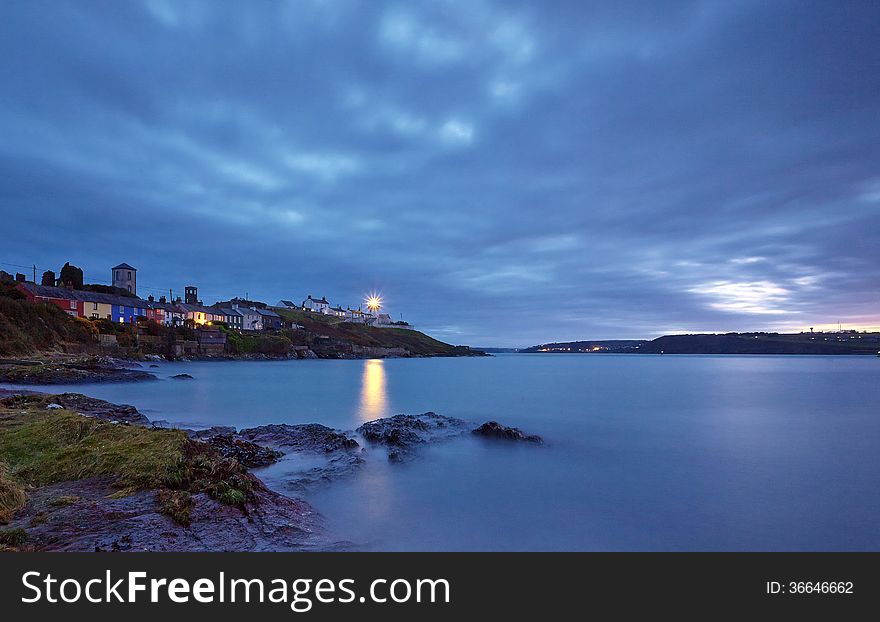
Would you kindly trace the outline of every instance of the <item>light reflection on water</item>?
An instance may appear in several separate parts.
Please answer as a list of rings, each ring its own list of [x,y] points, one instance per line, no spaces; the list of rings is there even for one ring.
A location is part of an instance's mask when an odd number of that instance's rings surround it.
[[[360,420],[365,422],[388,416],[388,403],[384,359],[368,359],[363,362],[363,370],[361,382],[360,400],[358,414]]]

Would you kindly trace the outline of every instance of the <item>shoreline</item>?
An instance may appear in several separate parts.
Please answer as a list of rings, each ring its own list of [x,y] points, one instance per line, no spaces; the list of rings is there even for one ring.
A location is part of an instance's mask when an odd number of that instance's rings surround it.
[[[398,415],[367,422],[355,430],[341,431],[319,424],[266,424],[244,429],[216,426],[199,430],[163,427],[161,421],[152,421],[133,407],[79,394],[0,388],[0,485],[6,507],[0,506],[0,550],[91,551],[318,551],[358,549],[356,545],[328,534],[324,517],[300,496],[312,488],[354,475],[369,458],[382,455],[393,464],[415,460],[424,446],[470,434],[492,441],[543,445],[542,438],[490,421],[480,425],[430,412],[419,415]],[[287,455],[296,458],[307,456],[312,461],[308,469],[288,472],[284,489],[269,488],[252,470],[274,464]],[[143,457],[143,448],[155,445],[157,450]],[[68,465],[72,451],[78,458]],[[171,468],[171,475],[156,475]]]
[[[264,354],[186,356],[169,359],[161,355],[149,354],[132,357],[118,357],[102,355],[80,355],[53,353],[42,353],[30,357],[0,358],[0,383],[18,386],[43,385],[74,385],[155,381],[159,378],[143,365],[163,363],[212,362],[298,361],[305,360],[356,360],[414,358],[455,358],[492,356],[484,353],[460,354],[377,355],[323,356],[268,355]]]

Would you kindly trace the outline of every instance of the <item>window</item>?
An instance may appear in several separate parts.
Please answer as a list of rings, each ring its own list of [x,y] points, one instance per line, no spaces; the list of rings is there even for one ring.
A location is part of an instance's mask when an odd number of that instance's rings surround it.
[[[70,301],[70,308],[71,310],[75,310],[76,308],[76,302],[74,301]]]
[[[97,310],[98,308],[98,303],[93,303],[93,310]]]
[[[129,292],[133,291],[132,290],[132,288],[129,284],[128,289]]]
[[[116,275],[115,277],[118,281],[120,278],[120,272],[117,270],[115,274]]]
[[[127,274],[127,280],[131,280],[132,279],[132,275],[130,271],[128,271]]]

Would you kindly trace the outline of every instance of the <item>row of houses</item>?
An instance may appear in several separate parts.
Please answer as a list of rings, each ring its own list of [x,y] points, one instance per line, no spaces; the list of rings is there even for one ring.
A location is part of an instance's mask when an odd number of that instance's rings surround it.
[[[145,300],[137,297],[110,294],[59,287],[39,285],[28,282],[18,282],[16,288],[32,303],[53,304],[72,316],[91,319],[104,319],[117,323],[133,323],[143,318],[168,326],[181,326],[187,324],[199,326],[222,322],[235,329],[253,331],[285,328],[284,319],[274,311],[233,302],[229,307],[210,307],[194,302],[168,302],[163,298],[156,300],[151,296]]]
[[[53,271],[45,271],[41,285],[26,281],[24,275],[18,274],[15,279],[16,286],[31,302],[54,304],[72,316],[93,319],[104,319],[116,323],[131,323],[143,318],[168,326],[194,325],[199,326],[222,322],[237,330],[251,331],[297,327],[284,319],[272,308],[308,311],[338,318],[344,321],[379,326],[409,326],[402,322],[393,322],[388,314],[379,312],[380,301],[377,297],[370,299],[370,311],[332,306],[326,297],[316,298],[310,295],[300,304],[281,299],[275,307],[238,298],[210,306],[203,305],[198,296],[198,288],[190,285],[184,288],[185,299],[166,300],[164,296],[156,300],[150,295],[147,299],[137,298],[137,269],[125,262],[111,268],[111,287],[103,287],[103,291],[92,291],[96,286],[85,289],[82,284],[82,270],[66,264],[61,273],[62,279],[56,279]],[[65,271],[77,278],[65,277]]]
[[[339,306],[332,306],[326,297],[315,298],[310,295],[299,306],[288,300],[280,300],[277,305],[280,308],[287,309],[302,310],[340,318],[348,322],[368,324],[377,326],[392,325],[393,323],[389,314],[376,312],[366,312],[359,309],[351,309],[350,307],[343,309]]]

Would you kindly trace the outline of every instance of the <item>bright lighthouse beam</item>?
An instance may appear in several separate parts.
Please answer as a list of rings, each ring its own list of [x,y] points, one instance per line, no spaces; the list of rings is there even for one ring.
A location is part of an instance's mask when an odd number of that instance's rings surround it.
[[[378,312],[381,307],[382,300],[380,296],[376,294],[371,294],[366,300],[366,304],[368,308],[371,312]]]

